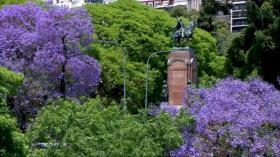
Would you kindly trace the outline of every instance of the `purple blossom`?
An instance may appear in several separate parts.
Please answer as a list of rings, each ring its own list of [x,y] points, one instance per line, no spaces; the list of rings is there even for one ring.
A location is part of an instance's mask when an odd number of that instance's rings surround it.
[[[58,97],[69,97],[78,98],[81,96],[89,96],[95,91],[100,81],[100,65],[98,61],[93,58],[88,56],[81,52],[80,47],[86,47],[92,40],[93,29],[91,19],[85,10],[80,8],[76,9],[72,9],[56,7],[43,8],[31,2],[23,5],[17,5],[5,6],[0,12],[0,66],[4,66],[14,71],[23,73],[26,79],[22,88],[19,92],[14,109],[18,115],[22,115],[21,117],[33,112],[32,108],[37,108],[48,100]]]
[[[276,156],[280,156],[280,142],[279,138],[277,139],[275,139],[272,144],[272,148]]]
[[[161,110],[166,112],[170,114],[171,117],[176,118],[176,116],[180,109],[179,106],[173,105],[171,105],[166,102],[162,102],[160,105],[160,108]]]
[[[280,93],[275,87],[259,79],[252,79],[244,82],[232,78],[228,78],[218,83],[215,87],[208,89],[189,89],[185,99],[187,107],[196,120],[196,133],[191,133],[186,130],[184,131],[183,136],[185,140],[185,144],[178,149],[171,152],[171,156],[232,156],[236,155],[241,156],[279,156],[280,120]]]
[[[148,113],[149,115],[154,117],[158,115],[160,113],[161,109],[157,106],[151,105],[149,108]]]

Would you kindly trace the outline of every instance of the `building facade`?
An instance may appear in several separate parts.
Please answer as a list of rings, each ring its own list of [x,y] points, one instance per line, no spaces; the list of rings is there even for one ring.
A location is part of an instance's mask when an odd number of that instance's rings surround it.
[[[55,5],[63,7],[73,8],[74,7],[80,7],[85,4],[85,0],[52,0],[52,4]]]
[[[201,7],[201,0],[138,0],[140,3],[148,5],[155,8],[162,9],[169,9],[175,6],[179,6],[177,5],[183,6],[187,6],[185,7],[189,10],[194,10],[199,11]]]
[[[185,7],[189,10],[194,10],[199,11],[201,7],[201,0],[136,0],[139,2],[143,4],[145,4],[155,8],[171,8],[178,5],[187,6]],[[50,2],[54,5],[71,8],[76,7],[80,7],[86,3],[102,3],[106,4],[111,3],[116,1],[118,0],[44,0]]]
[[[187,0],[187,6],[188,10],[194,10],[199,11],[201,7],[202,3],[201,0]]]
[[[43,0],[49,2],[54,5],[58,6],[71,8],[76,7],[80,7],[87,3],[101,3],[106,4],[111,3],[116,1],[118,0]]]
[[[247,27],[247,22],[246,5],[247,1],[245,0],[234,0],[232,3],[232,8],[230,12],[231,16],[231,26],[230,28],[231,32],[238,32],[242,30],[242,29]]]

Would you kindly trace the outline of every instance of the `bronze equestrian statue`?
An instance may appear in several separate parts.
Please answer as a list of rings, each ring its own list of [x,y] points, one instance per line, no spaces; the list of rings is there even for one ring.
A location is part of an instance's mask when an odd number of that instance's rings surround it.
[[[187,43],[188,43],[189,40],[193,38],[193,32],[195,28],[195,25],[193,21],[190,21],[188,25],[186,27],[184,24],[183,20],[177,18],[177,22],[178,21],[176,26],[174,27],[175,31],[175,32],[172,36],[173,42],[176,47],[180,45],[181,38],[185,38]]]

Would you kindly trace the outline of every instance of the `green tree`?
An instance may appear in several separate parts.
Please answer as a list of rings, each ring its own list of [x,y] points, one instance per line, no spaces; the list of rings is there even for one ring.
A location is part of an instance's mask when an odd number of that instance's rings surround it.
[[[146,60],[151,53],[162,50],[167,50],[172,49],[172,44],[171,35],[176,24],[176,18],[172,18],[168,13],[162,10],[158,10],[141,4],[137,2],[128,0],[122,0],[108,5],[94,4],[86,5],[86,9],[93,18],[93,24],[95,28],[95,40],[112,40],[117,41],[120,45],[126,49],[128,65],[127,66],[128,73],[127,86],[127,91],[129,102],[128,107],[138,108],[144,103],[145,79],[145,72]],[[99,56],[103,72],[102,77],[103,85],[100,86],[99,93],[102,97],[105,96],[114,99],[119,102],[121,97],[122,89],[121,61],[122,55],[119,47],[106,44],[99,46],[94,43],[92,51],[88,52],[90,54],[94,56]],[[199,67],[199,76],[201,77],[205,75],[214,76],[221,76],[224,57],[217,56],[216,41],[209,33],[200,29],[196,29],[193,40],[189,45],[195,50],[198,57]],[[150,61],[151,70],[150,77],[150,89],[149,100],[155,103],[159,103],[161,100],[161,93],[163,80],[166,80],[166,71],[167,67],[166,63],[167,59],[167,55],[154,56]],[[216,62],[221,63],[220,69],[216,69],[212,62]],[[184,19],[187,25],[188,20]]]
[[[44,142],[48,143],[47,148],[43,150],[32,148],[30,156],[103,156],[157,156],[161,156],[176,148],[182,144],[182,139],[174,121],[167,113],[162,113],[155,117],[148,116],[146,111],[142,111],[136,115],[132,115],[124,112],[115,105],[112,105],[106,108],[103,107],[99,99],[89,100],[81,105],[78,105],[71,101],[57,100],[42,110],[38,116],[35,123],[32,126],[28,134],[32,143]]]
[[[231,4],[229,0],[224,0],[220,1],[214,0],[202,0],[202,6],[198,20],[198,26],[201,28],[210,32],[213,32],[215,29],[215,25],[214,20],[215,22],[215,17],[218,13],[220,11],[224,13],[226,16],[229,12],[231,7]]]
[[[99,86],[97,93],[105,99],[102,101],[108,101],[106,102],[115,101],[119,103],[122,103],[123,93],[123,68],[122,53],[120,48],[116,47],[109,47],[105,48],[100,46],[101,45],[94,44],[90,53],[92,55],[100,61],[102,66],[102,75],[101,73],[102,82]],[[142,103],[143,105],[143,93],[145,93],[145,81],[146,77],[145,73],[146,71],[146,67],[144,63],[140,62],[126,61],[126,85],[128,97],[127,95],[128,109],[135,113]],[[159,75],[159,70],[152,70],[150,73],[149,78],[151,89],[153,89],[154,84],[155,86],[154,78]]]
[[[263,1],[251,1],[248,6],[247,12],[248,14],[248,20],[249,26],[244,30],[240,36],[234,39],[228,53],[227,67],[229,72],[234,75],[241,78],[245,78],[252,75],[260,75],[267,81],[274,84],[279,88],[279,83],[277,82],[277,78],[280,73],[280,65],[278,60],[280,57],[280,40],[278,35],[280,32],[280,14],[279,1],[275,0],[267,0]]]
[[[41,4],[43,3],[42,0],[1,0],[0,3],[0,10],[3,6],[8,5],[17,4],[21,4],[25,3],[29,1],[31,1]]]
[[[19,85],[22,84],[23,80],[23,75],[19,74],[16,74],[2,67],[0,67],[0,142],[0,156],[11,157],[22,157],[26,156],[27,150],[28,149],[27,144],[27,140],[17,127],[16,121],[14,117],[9,113],[9,110],[7,104],[7,97],[10,96],[15,93],[16,90]]]
[[[195,22],[196,24],[198,17],[199,19],[199,12],[195,10],[189,10],[185,7],[187,6],[183,6],[179,5],[178,6],[172,7],[173,8],[169,11],[168,11],[171,17],[175,17],[173,18],[179,17],[183,17],[191,20]]]
[[[23,78],[25,77],[21,74],[17,74],[3,67],[0,67],[0,86],[4,88],[8,91],[10,95],[15,94],[16,91],[18,86],[20,86],[23,82]]]
[[[0,3],[0,8],[1,8],[6,5],[17,4],[21,4],[26,2],[26,0],[1,0]]]

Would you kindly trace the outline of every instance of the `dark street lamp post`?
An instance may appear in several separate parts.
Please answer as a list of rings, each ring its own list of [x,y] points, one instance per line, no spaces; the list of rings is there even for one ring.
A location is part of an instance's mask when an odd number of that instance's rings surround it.
[[[145,101],[145,107],[147,110],[148,104],[148,86],[149,72],[149,61],[151,57],[157,54],[163,53],[167,53],[173,51],[171,50],[167,50],[165,51],[161,51],[155,52],[149,55],[148,60],[147,58],[146,69],[146,86]]]
[[[125,58],[126,56],[124,48],[117,42],[115,41],[98,40],[97,40],[94,40],[93,43],[102,43],[107,44],[105,43],[110,44],[114,44],[120,47],[122,52],[123,62],[123,106],[124,110],[126,110],[126,106],[127,108],[126,103],[126,58]]]

